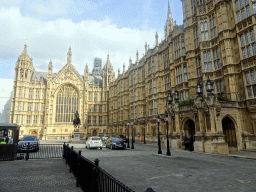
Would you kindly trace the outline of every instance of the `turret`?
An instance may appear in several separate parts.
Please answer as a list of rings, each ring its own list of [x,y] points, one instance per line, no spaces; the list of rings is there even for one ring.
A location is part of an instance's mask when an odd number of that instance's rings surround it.
[[[48,69],[47,78],[51,78],[52,76],[52,69],[53,67],[51,59],[48,65]]]
[[[125,72],[125,62],[123,65],[123,75]]]
[[[165,28],[165,39],[167,39],[167,38],[171,32],[172,32],[175,25],[176,25],[176,21],[175,23],[174,20],[173,21],[171,10],[169,0],[168,3],[168,10],[166,23]]]
[[[118,77],[120,74],[120,69],[118,67]]]
[[[84,80],[87,81],[88,81],[89,77],[89,72],[88,65],[87,62],[84,70]]]
[[[70,45],[69,50],[67,54],[67,63],[70,64],[72,63],[72,56],[71,47]]]

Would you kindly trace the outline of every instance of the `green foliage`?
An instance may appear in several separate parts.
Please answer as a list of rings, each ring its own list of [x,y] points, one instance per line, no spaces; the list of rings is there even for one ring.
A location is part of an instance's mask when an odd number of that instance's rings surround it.
[[[201,102],[205,101],[205,98],[201,98],[200,100]]]
[[[230,101],[230,99],[229,99],[225,96],[218,96],[218,98],[217,96],[218,100],[223,101]]]
[[[179,106],[189,105],[194,103],[194,99],[188,99],[190,100],[186,100],[179,102]]]

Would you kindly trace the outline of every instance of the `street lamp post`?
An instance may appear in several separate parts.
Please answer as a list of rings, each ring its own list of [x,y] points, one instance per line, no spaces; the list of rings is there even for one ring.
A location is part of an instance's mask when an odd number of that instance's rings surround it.
[[[166,114],[166,118],[165,118],[167,129],[167,151],[166,155],[169,156],[171,156],[170,149],[169,150],[169,145],[168,132],[168,114]]]
[[[209,76],[208,77],[208,81],[207,79],[206,86],[207,96],[209,97],[214,94],[212,92],[213,90],[213,82],[210,81]]]
[[[146,136],[145,131],[146,133],[146,127],[144,125],[144,144],[146,144]]]
[[[129,141],[129,122],[127,122],[128,135],[127,148],[130,148]]]
[[[202,85],[200,84],[199,79],[196,87],[196,92],[198,95],[198,97],[202,97],[202,93],[203,93],[202,89]]]
[[[134,134],[133,131],[134,133],[133,128],[133,122],[131,122],[132,128],[132,144],[131,149],[134,149]]]
[[[160,141],[159,128],[160,121],[160,117],[158,114],[157,118],[158,128],[158,143],[159,149],[158,150],[158,154],[162,154]]]

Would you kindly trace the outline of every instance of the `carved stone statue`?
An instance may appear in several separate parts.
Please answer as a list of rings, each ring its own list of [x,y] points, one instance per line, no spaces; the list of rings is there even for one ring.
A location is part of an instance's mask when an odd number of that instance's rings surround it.
[[[75,119],[73,121],[74,128],[78,128],[80,124],[80,120],[79,115],[77,110],[75,114],[74,113]]]

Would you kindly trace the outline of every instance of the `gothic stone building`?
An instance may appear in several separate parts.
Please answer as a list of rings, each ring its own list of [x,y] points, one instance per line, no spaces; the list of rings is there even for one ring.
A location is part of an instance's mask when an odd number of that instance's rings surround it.
[[[36,72],[32,64],[32,59],[27,56],[26,46],[17,63],[14,84],[10,122],[16,122],[21,125],[23,134],[38,134],[49,139],[59,139],[64,136],[69,136],[73,130],[72,122],[74,110],[78,110],[82,123],[80,132],[86,135],[94,135],[107,134],[111,135],[134,133],[136,140],[146,135],[146,140],[157,140],[157,115],[160,114],[160,135],[162,140],[166,139],[167,129],[165,117],[168,113],[168,126],[171,148],[181,148],[183,139],[186,134],[192,135],[194,150],[203,152],[216,153],[229,153],[229,150],[256,149],[256,82],[255,78],[256,62],[256,45],[255,41],[256,23],[256,0],[182,0],[183,8],[183,25],[179,26],[173,19],[169,5],[165,30],[165,39],[159,43],[157,33],[155,37],[155,46],[151,49],[145,43],[145,54],[139,59],[138,51],[135,63],[130,59],[127,71],[123,66],[123,74],[118,68],[118,75],[116,79],[108,57],[107,61],[103,69],[102,74],[99,65],[95,65],[95,73],[90,75],[86,65],[84,76],[79,75],[71,63],[71,49],[68,54],[68,63],[56,74],[52,74],[52,63],[49,64],[47,74]],[[167,105],[166,99],[169,92],[174,96],[176,91],[176,100]],[[213,87],[212,92],[206,90],[207,79],[211,80]],[[199,82],[203,90],[200,96],[196,93],[196,87]]]

